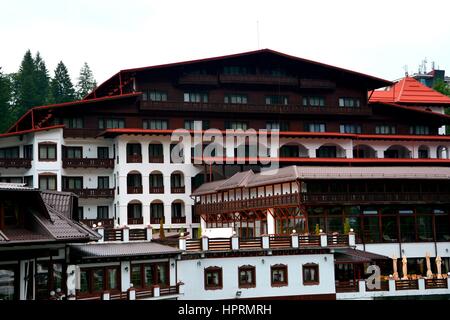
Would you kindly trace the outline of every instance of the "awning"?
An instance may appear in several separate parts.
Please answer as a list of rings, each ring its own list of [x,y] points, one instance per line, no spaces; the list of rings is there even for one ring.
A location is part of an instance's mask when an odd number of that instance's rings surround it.
[[[355,249],[351,249],[340,249],[336,250],[335,255],[335,263],[339,264],[343,264],[352,263],[350,264],[359,263],[368,263],[372,262],[376,260],[389,260],[390,258],[386,256],[381,255],[365,251]]]

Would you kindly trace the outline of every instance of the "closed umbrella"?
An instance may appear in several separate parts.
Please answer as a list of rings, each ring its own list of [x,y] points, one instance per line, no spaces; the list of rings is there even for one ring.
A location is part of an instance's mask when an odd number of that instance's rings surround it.
[[[407,274],[407,259],[405,255],[403,255],[402,262],[402,269],[403,275],[402,280],[406,280],[408,279]]]
[[[397,257],[395,255],[392,257],[393,263],[393,277],[396,281],[398,278],[397,263]]]
[[[437,256],[436,259],[437,274],[437,278],[440,279],[442,279],[441,268],[442,261],[440,256]]]
[[[426,276],[428,278],[432,278],[433,275],[431,270],[430,253],[428,252],[427,251],[426,258],[427,271]]]

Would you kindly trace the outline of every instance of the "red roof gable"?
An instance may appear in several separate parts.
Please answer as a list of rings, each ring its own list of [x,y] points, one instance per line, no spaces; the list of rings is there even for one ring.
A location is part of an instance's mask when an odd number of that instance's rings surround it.
[[[405,77],[386,90],[373,92],[370,98],[370,102],[388,102],[414,104],[450,104],[450,97],[444,95],[424,85],[412,77]]]

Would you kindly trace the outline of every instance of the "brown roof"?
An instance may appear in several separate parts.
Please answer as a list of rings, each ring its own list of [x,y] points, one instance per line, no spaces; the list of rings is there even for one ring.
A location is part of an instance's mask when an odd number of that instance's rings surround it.
[[[348,249],[337,249],[335,253],[335,263],[368,263],[377,260],[385,260],[390,259],[389,257],[373,253],[366,251],[361,251],[361,250],[346,248]]]
[[[60,213],[64,214],[66,217],[71,218],[72,214],[73,206],[73,201],[74,197],[73,193],[63,192],[45,191],[41,191],[41,195],[44,202],[47,206],[52,208]]]
[[[93,258],[120,257],[145,256],[146,255],[175,255],[182,252],[181,251],[173,247],[147,241],[145,242],[133,242],[111,243],[93,243],[81,245],[70,245],[75,255],[79,256],[84,259]]]

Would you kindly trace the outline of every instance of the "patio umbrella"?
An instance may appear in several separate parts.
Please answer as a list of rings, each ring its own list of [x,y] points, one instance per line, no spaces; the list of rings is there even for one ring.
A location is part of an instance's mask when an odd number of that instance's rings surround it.
[[[427,271],[426,276],[428,278],[432,278],[433,275],[431,270],[430,253],[428,252],[427,251],[426,258]]]
[[[397,257],[395,255],[392,257],[393,263],[393,277],[396,281],[398,278],[397,263]]]
[[[408,279],[407,274],[407,259],[405,255],[403,255],[402,262],[402,269],[403,275],[402,280],[406,280]]]
[[[442,261],[440,256],[437,256],[436,259],[437,274],[437,278],[440,279],[442,279],[441,268]]]

